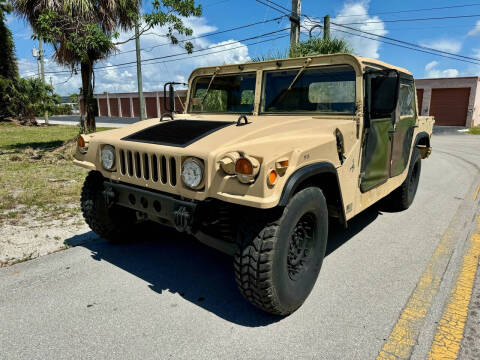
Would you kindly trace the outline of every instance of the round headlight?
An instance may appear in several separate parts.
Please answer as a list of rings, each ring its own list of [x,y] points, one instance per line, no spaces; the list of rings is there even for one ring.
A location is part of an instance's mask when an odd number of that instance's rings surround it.
[[[113,146],[109,145],[105,145],[102,149],[101,152],[101,158],[102,164],[105,169],[109,170],[113,169],[115,162],[115,150]]]
[[[190,158],[185,160],[182,166],[182,179],[185,185],[193,189],[199,188],[202,185],[204,168],[203,163],[199,160],[194,158]]]

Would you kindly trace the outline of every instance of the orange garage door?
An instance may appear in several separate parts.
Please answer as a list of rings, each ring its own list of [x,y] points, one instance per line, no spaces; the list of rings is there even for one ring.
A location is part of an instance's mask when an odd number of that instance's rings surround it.
[[[465,126],[467,114],[470,92],[470,88],[451,88],[447,89],[432,89],[432,93],[430,109],[430,115],[435,116],[435,125],[452,126]]]

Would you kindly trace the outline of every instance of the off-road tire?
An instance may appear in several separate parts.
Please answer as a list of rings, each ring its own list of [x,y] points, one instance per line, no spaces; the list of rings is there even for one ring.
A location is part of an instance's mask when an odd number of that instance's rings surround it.
[[[234,257],[234,268],[236,281],[240,291],[247,300],[257,307],[267,312],[278,315],[287,315],[292,313],[300,307],[309,295],[316,281],[325,255],[328,230],[328,212],[325,198],[321,190],[315,187],[309,187],[297,193],[283,210],[267,216],[251,216],[242,222],[237,233],[238,249]],[[303,254],[308,247],[308,253],[304,258],[305,262],[300,261],[300,273],[294,274],[292,268],[292,246],[295,251],[299,250],[293,236],[306,217],[311,218],[312,223],[314,223],[310,245],[304,247]]]
[[[419,151],[416,145],[413,150],[407,177],[400,187],[395,190],[389,195],[387,197],[385,203],[390,209],[397,211],[401,211],[405,210],[409,208],[413,202],[417,191],[421,172],[421,156]]]
[[[81,197],[81,207],[84,219],[91,229],[101,237],[113,242],[123,242],[129,237],[136,223],[136,216],[135,212],[127,208],[117,206],[107,207],[103,193],[104,188],[103,184],[104,180],[103,176],[98,171],[90,171],[86,178],[82,188]]]

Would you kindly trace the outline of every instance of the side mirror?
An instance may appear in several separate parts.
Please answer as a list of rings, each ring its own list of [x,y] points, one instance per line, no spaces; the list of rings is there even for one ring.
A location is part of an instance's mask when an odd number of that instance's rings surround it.
[[[175,96],[174,83],[170,82],[169,83],[165,83],[164,88],[164,110],[169,113],[174,113],[175,111]],[[165,96],[167,92],[166,88],[167,88],[168,85],[168,104],[167,101],[167,97]]]
[[[396,108],[398,100],[399,86],[399,73],[395,70],[388,70],[386,71],[376,71],[367,74],[367,78],[368,100],[369,118],[372,119],[389,118]]]

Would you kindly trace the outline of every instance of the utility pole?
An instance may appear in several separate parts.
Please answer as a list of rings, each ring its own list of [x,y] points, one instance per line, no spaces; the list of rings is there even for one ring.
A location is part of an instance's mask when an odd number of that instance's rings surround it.
[[[291,22],[290,41],[290,48],[292,48],[296,45],[298,44],[300,35],[300,26],[301,4],[301,0],[292,0],[292,9],[291,14],[289,18]]]
[[[45,84],[45,80],[44,63],[43,40],[39,39],[39,52],[40,70],[42,82]],[[45,124],[48,125],[49,123],[48,111],[46,109],[44,114]]]
[[[324,18],[324,31],[323,36],[324,40],[329,40],[330,38],[330,16],[328,15],[327,14]]]
[[[135,36],[136,50],[137,72],[138,95],[139,100],[140,114],[140,120],[146,120],[145,107],[145,101],[143,93],[142,76],[141,61],[140,46],[139,23],[137,20],[135,27]]]

